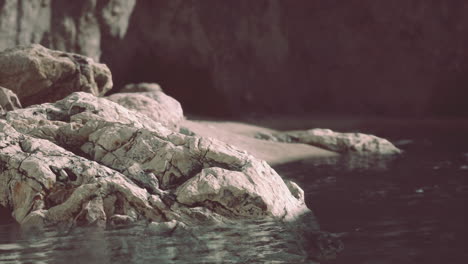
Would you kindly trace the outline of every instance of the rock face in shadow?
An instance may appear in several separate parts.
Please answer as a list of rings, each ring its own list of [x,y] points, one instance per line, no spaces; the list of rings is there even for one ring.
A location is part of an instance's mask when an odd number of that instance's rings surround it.
[[[466,47],[468,43],[468,2],[462,0],[448,1],[381,1],[367,0],[356,2],[259,0],[221,1],[167,1],[141,0],[136,4],[126,38],[104,46],[102,59],[110,66],[117,77],[116,84],[145,80],[159,82],[168,94],[177,98],[188,112],[195,110],[211,113],[215,110],[236,114],[253,112],[306,114],[310,113],[390,115],[411,116],[429,114],[451,114],[468,115],[468,108],[463,100],[466,96],[468,64]],[[210,108],[206,108],[198,102],[209,102]]]
[[[13,216],[24,228],[58,225],[66,226],[89,225],[105,226],[144,220],[159,222],[176,221],[188,224],[199,223],[200,215],[213,221],[219,219],[269,217],[286,220],[292,220],[309,212],[297,187],[283,181],[279,175],[264,162],[217,140],[183,135],[168,129],[144,115],[134,112],[104,98],[98,98],[89,93],[77,92],[55,103],[49,103],[7,112],[5,120],[0,120],[0,204],[13,211]]]
[[[158,84],[144,84],[134,84],[126,85],[121,91],[121,93],[112,94],[106,98],[123,106],[126,108],[142,113],[149,117],[153,120],[159,122],[165,126],[172,129],[177,130],[180,123],[184,118],[182,107],[178,101],[164,93]]]
[[[111,72],[106,65],[94,62],[92,59],[81,55],[52,50],[43,47],[37,44],[26,46],[21,46],[0,52],[0,86],[4,86],[16,93],[21,101],[25,106],[45,102],[52,102],[62,98],[76,91],[83,91],[91,93],[97,96],[104,95],[113,85]]]
[[[468,66],[467,52],[465,48],[468,44],[468,2],[463,0],[443,1],[379,1],[367,0],[356,2],[258,0],[220,1],[214,0],[196,1],[174,0],[93,0],[71,1],[53,0],[35,1],[5,0],[0,3],[0,50],[20,44],[39,43],[51,48],[80,53],[105,62],[112,69],[118,85],[144,81],[160,83],[168,94],[178,99],[188,111],[241,114],[250,112],[279,113],[382,114],[408,116],[430,114],[449,114],[468,115],[468,109],[465,104]]]

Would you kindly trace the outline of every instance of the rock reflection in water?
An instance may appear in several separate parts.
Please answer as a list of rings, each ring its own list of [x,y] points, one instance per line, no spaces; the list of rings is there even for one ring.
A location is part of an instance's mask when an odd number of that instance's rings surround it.
[[[306,259],[296,234],[286,226],[277,222],[263,220],[261,221],[247,221],[237,222],[230,225],[201,226],[186,232],[164,235],[154,235],[147,232],[144,226],[135,226],[131,228],[101,231],[89,229],[77,229],[69,234],[63,234],[52,231],[39,235],[21,234],[20,231],[12,232],[12,224],[0,226],[0,263],[134,263],[315,263]]]

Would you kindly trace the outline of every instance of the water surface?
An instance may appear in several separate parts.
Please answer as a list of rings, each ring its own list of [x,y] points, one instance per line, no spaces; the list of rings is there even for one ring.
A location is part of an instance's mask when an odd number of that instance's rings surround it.
[[[404,155],[395,159],[353,156],[343,156],[335,158],[307,160],[282,165],[275,168],[283,177],[294,180],[304,189],[308,206],[313,209],[323,229],[331,232],[342,233],[345,249],[333,263],[359,264],[422,263],[442,263],[461,264],[468,263],[467,223],[468,181],[468,148],[462,139],[449,142],[439,139],[414,139],[402,140],[397,137],[393,139],[406,151]],[[245,221],[225,226],[201,226],[186,233],[167,235],[152,235],[140,226],[122,229],[101,231],[89,229],[78,229],[70,233],[61,233],[52,230],[41,235],[22,234],[15,224],[5,221],[5,212],[1,212],[3,221],[0,225],[0,263],[201,263],[300,263],[306,258],[308,245],[301,245],[296,234],[280,223],[267,220]]]

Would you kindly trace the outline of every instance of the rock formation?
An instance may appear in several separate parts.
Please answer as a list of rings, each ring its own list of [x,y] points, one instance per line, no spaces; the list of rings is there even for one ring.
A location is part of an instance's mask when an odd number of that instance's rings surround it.
[[[168,129],[144,115],[127,109],[106,99],[82,92],[77,92],[59,101],[7,112],[4,120],[0,120],[0,205],[12,210],[14,218],[25,228],[55,225],[68,227],[79,225],[114,225],[142,220],[157,222],[177,221],[188,224],[196,223],[200,216],[206,219],[271,217],[288,220],[296,218],[308,212],[302,192],[297,185],[284,182],[279,175],[264,162],[217,140],[183,135]]]
[[[120,93],[112,94],[106,98],[121,105],[128,109],[134,110],[143,114],[149,117],[153,120],[159,122],[165,126],[175,130],[179,129],[179,124],[184,118],[182,107],[178,101],[164,93],[158,84],[150,84],[144,83],[142,84],[131,84],[124,87]]]
[[[17,47],[0,52],[0,86],[3,86],[17,94],[21,102],[26,106],[33,104],[45,102],[52,102],[62,98],[76,91],[83,91],[91,93],[97,96],[103,95],[112,88],[112,76],[110,71],[106,65],[94,62],[92,59],[81,55],[52,50],[43,47],[37,44]]]
[[[12,92],[12,91],[2,87],[0,87],[0,116],[4,115],[8,111],[19,109],[22,107],[20,102],[16,94]]]
[[[329,129],[309,129],[311,130],[271,133],[258,133],[256,136],[257,138],[281,142],[300,143],[316,146],[340,153],[352,153],[378,155],[389,155],[402,153],[401,151],[390,142],[387,140],[376,136],[359,133],[343,133],[335,132]]]

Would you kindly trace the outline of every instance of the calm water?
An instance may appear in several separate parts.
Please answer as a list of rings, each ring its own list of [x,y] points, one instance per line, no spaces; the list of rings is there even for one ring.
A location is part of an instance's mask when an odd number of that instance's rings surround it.
[[[281,175],[294,180],[305,190],[307,203],[314,211],[323,229],[331,232],[342,233],[345,249],[333,263],[360,264],[397,263],[401,264],[412,263],[468,263],[468,212],[468,145],[455,140],[451,143],[439,140],[420,139],[398,141],[407,152],[401,157],[390,160],[348,156],[333,159],[309,160],[283,165],[276,168]],[[124,229],[101,231],[85,229],[66,234],[51,231],[41,235],[22,234],[14,224],[4,223],[0,225],[0,263],[300,263],[305,254],[295,235],[281,224],[269,221],[250,221],[224,226],[207,226],[169,236],[152,235],[139,226]]]
[[[386,264],[427,263],[468,263],[468,140],[459,140],[455,138],[447,140],[405,140],[397,141],[406,152],[403,156],[392,160],[381,160],[362,157],[341,157],[334,160],[314,160],[298,162],[277,168],[282,175],[293,179],[305,189],[308,206],[312,208],[319,219],[322,229],[334,232],[345,232],[343,239],[345,249],[333,263]]]

